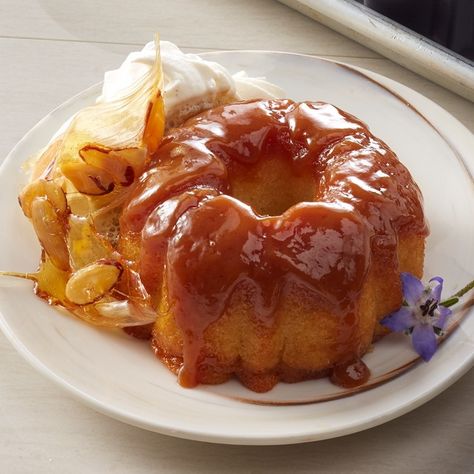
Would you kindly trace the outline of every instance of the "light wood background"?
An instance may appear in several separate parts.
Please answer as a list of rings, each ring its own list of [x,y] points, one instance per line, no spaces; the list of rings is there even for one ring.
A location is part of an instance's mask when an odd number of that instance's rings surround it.
[[[175,439],[141,430],[110,419],[87,408],[37,373],[17,353],[0,334],[0,473],[139,473],[144,472],[175,473],[259,473],[328,472],[398,473],[402,472],[459,473],[472,472],[474,463],[474,373],[473,369],[444,393],[415,411],[389,423],[358,434],[322,442],[280,447],[253,447],[221,446]],[[125,55],[150,40],[155,31],[189,51],[201,51],[221,49],[259,49],[282,50],[320,55],[368,68],[405,84],[437,102],[465,124],[470,130],[474,130],[474,104],[410,72],[373,52],[272,0],[136,0],[127,2],[108,0],[0,0],[0,162],[28,129],[54,107],[86,87],[101,80],[104,72],[120,64]]]

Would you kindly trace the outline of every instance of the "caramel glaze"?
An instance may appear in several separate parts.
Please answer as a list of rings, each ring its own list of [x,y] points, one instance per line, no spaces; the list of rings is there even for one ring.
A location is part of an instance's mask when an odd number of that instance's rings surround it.
[[[341,387],[350,389],[361,385],[369,379],[370,375],[370,371],[364,362],[357,358],[355,361],[350,361],[343,364],[337,365],[333,369],[330,378],[331,382]]]
[[[343,386],[356,385],[365,381],[369,373],[356,360],[361,354],[356,335],[357,321],[354,309],[373,258],[377,258],[389,270],[397,271],[396,245],[399,235],[427,235],[420,192],[407,170],[387,146],[372,135],[361,121],[329,104],[314,102],[295,103],[289,100],[243,102],[219,107],[194,117],[165,137],[147,172],[143,175],[121,218],[121,235],[125,239],[139,236],[140,247],[136,260],[142,279],[150,294],[159,295],[165,279],[176,322],[184,335],[183,361],[178,380],[185,386],[196,386],[205,329],[223,314],[234,291],[242,285],[253,294],[254,317],[264,325],[271,326],[274,322],[272,317],[288,284],[296,282],[309,290],[319,305],[341,318],[339,345],[341,366],[334,369],[332,380]],[[233,185],[241,176],[249,176],[262,160],[287,160],[294,175],[313,177],[312,201],[295,204],[278,216],[258,215],[250,206],[232,197]]]

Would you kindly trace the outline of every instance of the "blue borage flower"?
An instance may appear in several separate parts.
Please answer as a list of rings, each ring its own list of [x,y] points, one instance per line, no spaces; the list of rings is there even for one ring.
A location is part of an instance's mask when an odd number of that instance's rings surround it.
[[[440,276],[432,278],[426,287],[420,280],[410,273],[401,273],[401,278],[404,301],[402,307],[381,320],[381,324],[394,332],[404,332],[412,336],[412,343],[415,350],[425,361],[430,361],[437,348],[437,336],[442,335],[448,319],[452,312],[448,307],[458,302],[460,297],[474,287],[474,281],[469,284],[450,298],[441,302],[441,296],[443,285],[443,280]]]

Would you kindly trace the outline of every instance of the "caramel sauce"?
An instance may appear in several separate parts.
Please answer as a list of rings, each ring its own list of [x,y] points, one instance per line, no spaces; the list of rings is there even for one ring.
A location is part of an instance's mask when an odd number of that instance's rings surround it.
[[[179,372],[179,381],[184,386],[191,387],[199,383],[198,370],[206,328],[221,317],[235,291],[244,288],[252,297],[254,318],[267,328],[274,324],[273,316],[289,284],[298,284],[309,292],[317,305],[340,317],[339,360],[354,360],[361,356],[356,332],[358,323],[355,308],[372,259],[377,258],[393,271],[397,268],[396,253],[397,236],[406,233],[427,235],[420,194],[409,173],[387,146],[371,134],[362,122],[329,104],[278,100],[244,102],[219,107],[194,117],[165,137],[148,170],[143,176],[125,208],[121,220],[122,237],[139,236],[140,247],[137,265],[146,289],[158,298],[164,281],[177,323],[184,335],[183,364]],[[364,383],[369,373],[361,361],[334,368],[331,380],[344,387]],[[286,171],[273,178],[252,181],[254,176],[271,176],[264,171],[280,167]],[[301,196],[309,196],[305,202],[298,202]],[[270,196],[268,206],[261,203]]]
[[[350,389],[351,388],[357,387],[367,382],[370,376],[370,371],[366,365],[362,360],[358,359],[354,361],[339,365],[333,368],[330,378],[331,382],[341,387]]]

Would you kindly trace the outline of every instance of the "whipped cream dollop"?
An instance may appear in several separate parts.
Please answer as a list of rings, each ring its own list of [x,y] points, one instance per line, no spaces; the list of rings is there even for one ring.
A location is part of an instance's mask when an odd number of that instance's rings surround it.
[[[186,119],[198,113],[216,106],[240,100],[285,98],[284,90],[269,82],[263,77],[249,77],[245,71],[238,72],[233,75],[223,66],[215,62],[206,60],[195,54],[184,53],[173,43],[166,41],[160,41],[160,48],[164,78],[163,95],[165,105],[166,121],[167,128],[178,126]],[[148,42],[141,51],[130,53],[119,68],[105,73],[101,96],[96,100],[100,102],[109,102],[119,98],[128,91],[130,86],[134,83],[151,68],[155,60],[155,42]],[[74,117],[71,117],[52,137],[51,142],[65,132]]]
[[[237,100],[262,99],[277,99],[286,97],[283,89],[276,85],[268,81],[263,77],[249,77],[245,71],[240,71],[232,76],[235,84]]]
[[[187,118],[200,112],[216,106],[238,100],[284,98],[284,91],[280,88],[262,78],[252,78],[242,71],[233,75],[223,66],[215,62],[206,60],[195,54],[184,53],[173,43],[166,41],[160,41],[160,48],[164,79],[163,94],[167,123],[168,127],[177,126]],[[107,102],[118,98],[132,84],[136,81],[152,67],[155,59],[155,42],[149,42],[141,51],[131,53],[119,68],[105,73],[102,94],[98,100]]]

